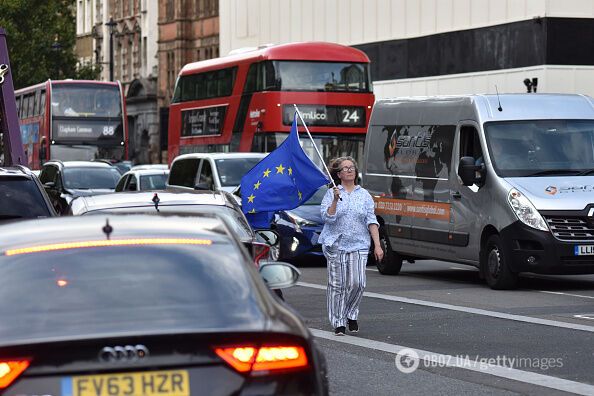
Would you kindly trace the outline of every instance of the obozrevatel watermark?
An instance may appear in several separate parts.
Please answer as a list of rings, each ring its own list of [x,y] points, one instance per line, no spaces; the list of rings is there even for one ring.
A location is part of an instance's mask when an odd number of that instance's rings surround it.
[[[503,355],[499,355],[495,357],[486,357],[466,355],[457,355],[425,354],[421,357],[414,349],[405,348],[398,352],[395,359],[395,363],[398,370],[404,373],[413,373],[418,367],[426,368],[449,367],[471,368],[481,370],[487,370],[492,367],[497,366],[512,369],[537,369],[545,371],[551,368],[559,368],[563,367],[563,359],[550,357],[510,357]]]

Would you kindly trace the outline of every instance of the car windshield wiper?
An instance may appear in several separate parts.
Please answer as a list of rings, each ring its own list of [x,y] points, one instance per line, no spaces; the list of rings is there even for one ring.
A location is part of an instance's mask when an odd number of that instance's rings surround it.
[[[577,174],[577,176],[585,176],[594,173],[594,168],[592,169],[587,169],[582,171]]]
[[[575,175],[579,174],[580,170],[564,169],[547,169],[549,170],[544,170],[533,173],[527,175],[525,175],[529,177],[532,176],[545,176],[549,175],[566,174],[571,174]]]

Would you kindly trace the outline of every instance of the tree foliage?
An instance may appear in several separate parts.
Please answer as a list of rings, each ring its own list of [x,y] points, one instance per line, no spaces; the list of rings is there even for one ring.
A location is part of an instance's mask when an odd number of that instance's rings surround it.
[[[0,27],[4,28],[6,33],[14,85],[17,89],[38,83],[48,79],[79,78],[95,78],[99,75],[96,67],[88,66],[77,68],[77,58],[74,51],[76,32],[75,7],[75,0],[0,0]]]

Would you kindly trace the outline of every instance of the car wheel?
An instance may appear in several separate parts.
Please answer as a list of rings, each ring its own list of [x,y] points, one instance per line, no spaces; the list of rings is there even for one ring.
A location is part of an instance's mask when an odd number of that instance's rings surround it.
[[[371,264],[375,264],[381,274],[388,275],[396,275],[400,272],[402,265],[403,261],[401,257],[398,253],[393,251],[390,245],[389,239],[381,229],[379,238],[381,247],[384,252],[384,256],[381,261],[377,261],[373,253],[374,246],[372,245],[369,256],[368,262]]]
[[[518,280],[518,274],[512,271],[509,266],[509,259],[504,249],[499,235],[492,235],[487,241],[487,242],[482,262],[483,272],[488,285],[493,289],[500,290],[515,288]]]

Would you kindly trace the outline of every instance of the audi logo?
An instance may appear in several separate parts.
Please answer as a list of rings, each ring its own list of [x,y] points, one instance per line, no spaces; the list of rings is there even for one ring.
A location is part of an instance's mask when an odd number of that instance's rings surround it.
[[[100,350],[98,357],[101,362],[116,363],[127,363],[145,359],[149,354],[148,348],[143,345],[139,344],[137,345],[130,345],[109,347],[105,347]]]

